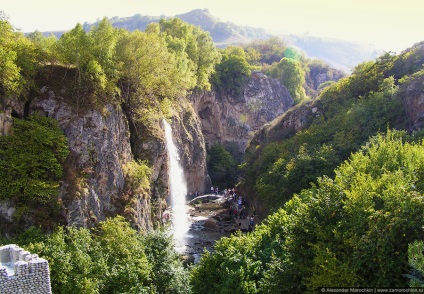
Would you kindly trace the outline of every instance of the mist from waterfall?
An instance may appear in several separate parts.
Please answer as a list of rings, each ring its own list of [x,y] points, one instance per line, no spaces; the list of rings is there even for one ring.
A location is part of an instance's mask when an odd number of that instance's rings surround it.
[[[183,252],[186,244],[186,238],[189,228],[188,210],[186,203],[187,187],[183,169],[180,163],[180,159],[177,148],[173,142],[172,129],[170,125],[167,121],[163,120],[169,164],[169,177],[171,205],[172,213],[171,211],[172,230],[175,246],[177,251]]]

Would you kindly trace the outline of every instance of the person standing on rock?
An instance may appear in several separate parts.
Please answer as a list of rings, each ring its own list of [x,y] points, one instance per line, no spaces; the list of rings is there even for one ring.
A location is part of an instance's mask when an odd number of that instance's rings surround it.
[[[242,206],[241,210],[240,211],[239,216],[240,220],[244,219],[245,211],[245,206]]]
[[[255,225],[254,216],[252,215],[249,220],[249,227],[253,228],[251,229],[253,230]]]

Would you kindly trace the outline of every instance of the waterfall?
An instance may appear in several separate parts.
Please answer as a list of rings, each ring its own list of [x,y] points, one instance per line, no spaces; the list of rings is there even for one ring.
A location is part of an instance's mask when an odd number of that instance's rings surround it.
[[[176,250],[182,253],[185,249],[186,237],[189,229],[188,210],[186,204],[187,187],[183,170],[179,162],[180,158],[178,154],[178,150],[173,141],[172,130],[170,124],[164,120],[163,120],[169,164],[169,175],[170,193],[172,213],[171,212],[172,230]]]

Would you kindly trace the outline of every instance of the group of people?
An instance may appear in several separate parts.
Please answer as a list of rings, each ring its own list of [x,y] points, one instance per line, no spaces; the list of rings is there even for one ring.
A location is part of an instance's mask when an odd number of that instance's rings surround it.
[[[227,201],[229,205],[228,208],[229,216],[234,218],[238,226],[238,230],[251,232],[255,226],[255,210],[256,209],[252,208],[253,214],[249,217],[248,222],[248,229],[242,227],[242,221],[247,219],[248,213],[246,206],[246,199],[241,195],[237,194],[235,188],[232,189],[224,190],[224,196]]]

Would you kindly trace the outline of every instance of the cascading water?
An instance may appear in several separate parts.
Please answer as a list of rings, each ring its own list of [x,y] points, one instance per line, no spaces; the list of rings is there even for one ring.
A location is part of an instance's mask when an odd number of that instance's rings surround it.
[[[186,204],[187,187],[184,175],[184,173],[179,161],[180,160],[177,148],[173,142],[172,129],[169,123],[163,120],[169,164],[169,171],[170,193],[172,211],[171,216],[173,236],[175,244],[176,250],[181,253],[185,250],[186,238],[189,229],[188,210]]]

